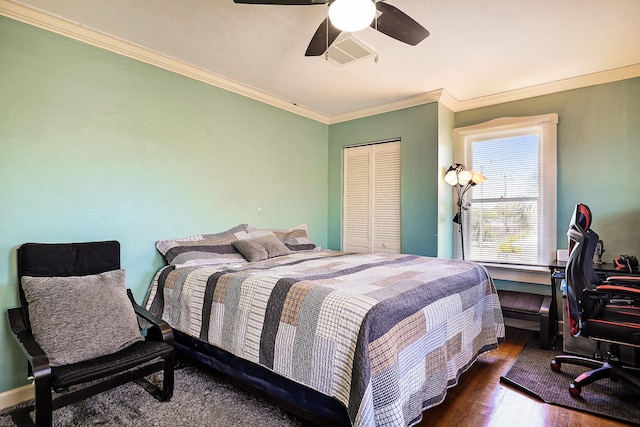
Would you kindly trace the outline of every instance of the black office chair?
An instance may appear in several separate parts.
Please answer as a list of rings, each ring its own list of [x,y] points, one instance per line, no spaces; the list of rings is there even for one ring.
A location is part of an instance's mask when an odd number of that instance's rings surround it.
[[[33,378],[35,385],[35,417],[37,426],[52,426],[54,410],[126,383],[136,381],[159,400],[166,401],[172,397],[174,382],[174,353],[172,329],[169,325],[135,303],[132,293],[129,289],[124,290],[124,271],[120,270],[120,244],[116,241],[50,244],[30,243],[24,244],[17,250],[20,307],[8,309],[9,323],[15,339],[28,360],[28,376]],[[51,295],[55,287],[62,289],[60,283],[67,282],[75,283],[76,289],[84,289],[89,293],[89,286],[99,295],[105,283],[97,280],[88,285],[90,278],[121,273],[117,297],[108,299],[119,301],[124,313],[129,316],[130,333],[135,342],[117,351],[87,360],[62,365],[55,362],[52,354],[48,355],[34,337],[32,327],[45,324],[42,319],[33,317],[48,306],[53,316],[63,318],[68,314],[55,309],[59,304],[45,304],[28,297],[33,295],[31,289],[24,288],[23,281],[38,281],[40,288]],[[86,317],[101,316],[94,323],[109,329],[109,337],[106,333],[100,334],[101,327],[92,330],[88,340],[95,340],[97,346],[117,340],[120,329],[118,319],[114,320],[113,313],[88,313]],[[157,371],[163,371],[162,390],[143,378]],[[83,319],[69,319],[74,323],[83,325]],[[138,325],[143,325],[146,337],[138,331]],[[83,308],[79,307],[70,311],[82,312]],[[32,302],[30,317],[28,300]],[[105,308],[114,304],[104,302]],[[111,321],[102,321],[110,315]],[[66,290],[60,295],[69,295]],[[58,330],[52,333],[55,339]]]
[[[571,396],[579,397],[582,387],[603,378],[625,381],[640,390],[640,369],[622,364],[620,357],[620,345],[640,348],[640,287],[640,279],[623,276],[610,277],[605,282],[599,278],[593,269],[593,257],[599,237],[595,231],[590,228],[592,218],[590,209],[585,204],[578,204],[575,208],[568,232],[569,244],[569,257],[566,267],[568,321],[570,333],[574,336],[589,337],[597,342],[599,353],[600,343],[606,343],[609,347],[606,361],[564,354],[556,356],[551,362],[551,369],[559,372],[563,363],[573,364],[593,369],[575,378],[569,388]]]

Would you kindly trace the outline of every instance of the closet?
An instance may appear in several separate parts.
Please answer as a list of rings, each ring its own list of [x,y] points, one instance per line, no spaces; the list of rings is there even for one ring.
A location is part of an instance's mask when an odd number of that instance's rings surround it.
[[[399,140],[344,148],[343,211],[343,250],[349,252],[372,253],[401,253],[401,144]]]

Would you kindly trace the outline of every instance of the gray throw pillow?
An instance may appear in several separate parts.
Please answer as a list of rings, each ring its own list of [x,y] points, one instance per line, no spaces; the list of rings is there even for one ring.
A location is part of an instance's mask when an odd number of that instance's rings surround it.
[[[232,246],[232,243],[240,238],[236,235],[246,232],[248,224],[241,224],[233,228],[223,232],[212,234],[201,234],[179,239],[160,240],[156,244],[157,249],[165,258],[168,264],[173,265],[177,268],[195,267],[206,265],[233,264],[246,262],[245,258]]]
[[[22,285],[28,305],[29,317],[34,337],[48,356],[51,366],[57,366],[71,364],[116,352],[136,342],[144,339],[140,333],[135,313],[126,292],[125,271],[121,269],[95,275],[62,277],[40,277],[22,276]]]
[[[251,239],[239,240],[232,243],[233,245],[248,261],[253,262],[275,257],[291,254],[291,252],[275,235],[271,234]]]
[[[273,229],[271,230],[280,241],[292,251],[312,250],[318,248],[309,238],[306,224],[301,224],[287,229]]]

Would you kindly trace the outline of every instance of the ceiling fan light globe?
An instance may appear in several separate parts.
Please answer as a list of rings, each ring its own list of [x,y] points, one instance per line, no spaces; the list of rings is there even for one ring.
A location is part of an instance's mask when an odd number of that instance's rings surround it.
[[[370,25],[374,18],[376,13],[376,8],[374,2],[370,0],[336,0],[329,6],[329,18],[334,26],[342,31],[351,32],[356,32],[361,30]]]

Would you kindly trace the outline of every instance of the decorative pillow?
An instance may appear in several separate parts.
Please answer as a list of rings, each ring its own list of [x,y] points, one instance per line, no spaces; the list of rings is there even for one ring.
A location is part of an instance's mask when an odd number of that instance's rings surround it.
[[[234,233],[235,237],[239,240],[251,239],[259,237],[268,236],[274,236],[274,234],[271,230],[265,229],[260,229],[254,228],[248,225],[246,231],[242,231]]]
[[[279,240],[287,246],[291,251],[312,250],[318,247],[309,239],[306,224],[301,224],[287,229],[271,230]]]
[[[34,337],[48,356],[51,367],[70,364],[117,352],[136,342],[144,339],[140,333],[135,313],[126,292],[125,281],[125,271],[121,269],[95,275],[62,277],[40,277],[22,276],[22,285],[28,305],[29,318]]]
[[[272,232],[271,234],[249,239],[238,240],[232,244],[248,261],[253,262],[275,257],[291,254],[291,252]]]
[[[157,242],[156,246],[158,250],[165,258],[168,264],[173,265],[177,268],[200,266],[201,265],[211,265],[246,262],[245,258],[233,247],[232,243],[240,238],[235,234],[246,232],[248,224],[242,224],[221,233],[196,235],[180,239],[162,240]]]

